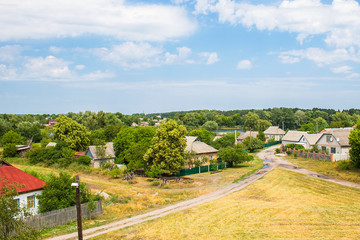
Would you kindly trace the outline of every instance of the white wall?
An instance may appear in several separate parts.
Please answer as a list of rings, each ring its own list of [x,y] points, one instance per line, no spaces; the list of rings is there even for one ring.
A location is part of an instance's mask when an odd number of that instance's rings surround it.
[[[42,191],[43,190],[40,190],[36,191],[20,194],[18,196],[14,197],[14,200],[20,199],[19,200],[20,207],[27,209],[28,202],[27,201],[27,197],[31,196],[35,196],[35,200],[34,198],[35,203],[35,207],[31,208],[28,209],[29,213],[30,213],[33,215],[38,213],[39,201],[36,196],[39,195],[41,195]]]

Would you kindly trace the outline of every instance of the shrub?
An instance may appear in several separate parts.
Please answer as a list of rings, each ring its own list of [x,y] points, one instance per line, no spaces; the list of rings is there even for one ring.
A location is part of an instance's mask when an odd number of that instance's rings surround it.
[[[3,157],[15,157],[17,154],[17,148],[15,144],[11,143],[7,144],[6,144],[4,148],[2,153],[3,155]]]
[[[290,152],[292,151],[288,150],[286,151],[287,155],[290,155],[292,153]]]
[[[341,161],[341,162],[336,168],[340,170],[350,170],[354,168],[354,164],[350,161]]]
[[[293,157],[295,158],[299,157],[298,156],[297,152],[295,151],[294,150]]]
[[[276,148],[275,151],[277,154],[280,153],[280,148]]]
[[[91,158],[89,156],[83,155],[84,156],[79,156],[76,160],[75,158],[75,162],[82,165],[89,166],[91,163]]]
[[[153,186],[159,186],[160,185],[160,181],[156,180],[157,181],[154,181],[150,184]]]
[[[151,165],[153,166],[149,169],[151,170],[146,171],[145,175],[146,174],[149,177],[153,178],[157,177],[161,177],[163,173],[164,173],[162,169],[156,165]]]

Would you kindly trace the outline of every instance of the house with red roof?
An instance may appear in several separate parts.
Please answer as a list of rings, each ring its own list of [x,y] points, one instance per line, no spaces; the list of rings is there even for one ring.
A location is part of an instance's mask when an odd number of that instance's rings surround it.
[[[0,159],[0,190],[4,185],[4,180],[10,183],[16,183],[16,190],[18,195],[13,198],[18,202],[19,206],[27,208],[30,213],[35,214],[38,212],[38,200],[35,196],[40,195],[43,189],[45,182],[13,166],[5,161]]]

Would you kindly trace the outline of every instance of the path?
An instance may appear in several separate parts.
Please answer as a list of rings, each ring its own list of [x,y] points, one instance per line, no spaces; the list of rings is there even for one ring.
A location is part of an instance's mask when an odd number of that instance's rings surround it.
[[[279,146],[274,146],[264,150],[257,154],[258,157],[264,160],[264,163],[267,164],[273,168],[280,166],[289,170],[307,175],[314,177],[320,178],[327,181],[337,183],[342,185],[356,188],[360,189],[360,184],[355,183],[330,177],[319,173],[302,168],[299,167],[280,157],[274,155],[274,151]]]
[[[289,162],[281,158],[274,155],[274,150],[279,146],[273,146],[262,151],[257,154],[258,157],[264,160],[264,164],[268,166],[256,172],[245,179],[236,183],[233,183],[216,191],[188,200],[143,214],[97,227],[91,228],[83,231],[84,239],[88,239],[96,236],[127,227],[170,214],[176,212],[197,206],[204,203],[212,201],[225,196],[231,193],[239,190],[249,185],[263,176],[275,168],[280,166],[290,170],[311,176],[320,178],[332,182],[351,187],[360,188],[359,184],[349,182],[325,176],[315,172],[300,168]],[[48,239],[49,240],[60,240],[77,239],[77,232]]]

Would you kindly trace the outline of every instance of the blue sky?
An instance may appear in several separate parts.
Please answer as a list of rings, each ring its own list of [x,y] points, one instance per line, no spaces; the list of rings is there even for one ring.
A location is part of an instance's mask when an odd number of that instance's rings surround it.
[[[322,1],[318,0],[269,1],[213,0],[132,1],[112,0],[61,1],[37,0],[0,0],[0,105],[0,113],[64,113],[90,110],[94,111],[121,112],[127,114],[144,112],[146,113],[201,109],[215,109],[222,110],[277,107],[292,107],[309,108],[316,107],[340,109],[359,108],[360,92],[360,10],[359,1],[351,0]]]

